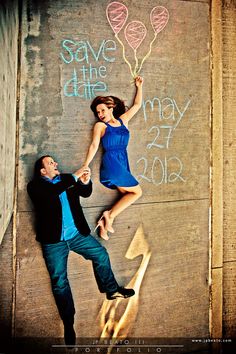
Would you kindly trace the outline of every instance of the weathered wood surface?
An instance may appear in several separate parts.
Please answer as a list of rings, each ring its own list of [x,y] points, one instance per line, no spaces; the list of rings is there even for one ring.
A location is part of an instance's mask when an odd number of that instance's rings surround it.
[[[144,233],[152,254],[141,285],[137,318],[128,335],[134,336],[167,337],[190,336],[209,336],[209,290],[208,286],[209,220],[210,96],[209,45],[209,2],[171,1],[161,1],[157,3],[167,7],[170,14],[169,22],[153,44],[151,54],[144,63],[141,73],[145,78],[143,106],[130,124],[131,138],[129,149],[131,169],[139,179],[143,190],[143,197],[115,220],[116,233],[107,244],[114,270],[119,282],[125,285],[132,279],[142,260],[142,255],[130,261],[124,257],[139,225],[143,225]],[[60,1],[28,2],[23,4],[22,41],[22,78],[20,122],[20,167],[18,203],[17,267],[16,336],[63,337],[63,331],[52,296],[48,277],[39,245],[35,242],[32,227],[32,207],[26,192],[26,185],[32,175],[33,163],[42,154],[52,154],[60,164],[62,171],[73,171],[83,162],[95,120],[89,108],[91,100],[87,85],[101,81],[108,93],[125,98],[127,105],[131,104],[134,91],[128,66],[122,57],[122,49],[105,17],[106,1],[84,1],[75,2]],[[105,296],[99,295],[90,264],[74,254],[70,256],[69,272],[77,309],[76,326],[78,336],[98,336],[101,332],[96,319]],[[115,200],[117,194],[100,185],[98,179],[100,152],[92,164],[94,191],[90,198],[82,201],[89,222],[93,227],[102,210]],[[140,62],[148,51],[153,32],[148,15],[157,2],[152,0],[136,4],[129,0],[125,3],[129,10],[129,21],[140,19],[144,22],[149,32],[137,52]],[[126,58],[134,65],[134,52],[125,41],[124,34],[122,30],[118,37],[125,43]],[[72,50],[66,52],[64,39],[72,41]],[[83,84],[75,84],[76,76]],[[78,41],[82,47],[78,50]]]
[[[148,86],[145,90],[144,96],[145,102],[156,97],[163,99],[169,96],[182,109],[192,94],[191,101],[178,128],[174,133],[168,152],[178,153],[184,166],[182,177],[187,177],[185,183],[180,179],[175,183],[166,183],[166,178],[165,151],[147,149],[154,136],[147,132],[156,124],[157,112],[148,112],[148,119],[145,123],[145,109],[141,109],[136,118],[131,124],[130,158],[132,169],[136,175],[142,174],[145,161],[137,162],[140,158],[147,158],[148,167],[155,157],[159,158],[154,166],[154,175],[149,171],[142,180],[144,195],[140,201],[142,207],[151,206],[151,202],[195,198],[208,198],[208,176],[206,171],[208,167],[209,134],[208,125],[209,99],[208,47],[200,48],[200,42],[206,44],[209,36],[208,21],[209,0],[196,1],[163,2],[164,6],[169,6],[179,17],[172,18],[169,23],[174,32],[165,30],[154,44],[152,54],[146,62],[142,73]],[[66,10],[68,2],[51,2],[48,10],[45,1],[43,5],[31,2],[24,3],[23,54],[22,60],[21,123],[21,158],[20,163],[19,206],[21,211],[32,209],[24,189],[30,177],[34,160],[40,153],[51,152],[62,164],[64,170],[73,170],[84,157],[92,127],[93,119],[88,107],[88,101],[62,96],[63,79],[71,71],[61,64],[59,69],[60,38],[73,38],[90,41],[94,45],[93,39],[97,34],[96,51],[104,38],[115,39],[107,23],[101,21],[102,6],[92,11],[85,11],[85,2],[80,2],[81,9],[75,14],[72,1]],[[235,336],[235,226],[234,139],[235,93],[234,76],[235,62],[234,58],[235,46],[235,6],[233,1],[223,1],[224,55],[224,97],[224,244],[223,291],[224,301],[224,334],[229,337]],[[31,227],[32,215],[20,213],[19,233],[23,242],[18,257],[18,282],[22,281],[29,290],[23,297],[23,286],[19,283],[19,296],[17,295],[17,335],[58,335],[58,328],[61,336],[62,330],[50,292],[50,287],[39,247],[33,240]],[[15,59],[14,54],[15,48],[7,39],[8,34],[16,35],[17,31],[6,34],[6,18],[0,10],[0,35],[4,48],[10,48],[11,54],[1,51],[0,79],[2,88],[1,105],[1,133],[0,137],[1,155],[0,169],[1,187],[0,196],[1,216],[0,220],[5,220],[1,227],[0,232],[3,236],[12,209],[14,157],[13,151],[14,143],[14,127],[9,125],[9,112],[6,112],[6,102],[12,102],[10,88],[14,87],[14,80],[7,86],[5,72]],[[1,313],[5,328],[1,334],[8,335],[10,331],[11,293],[11,232],[7,231],[4,242],[1,246],[1,266],[5,269],[1,273],[1,295],[0,304],[6,311]],[[115,63],[109,65],[105,62],[109,75],[105,80],[111,93],[128,98],[127,103],[130,103],[133,90],[128,83],[128,68],[122,60],[121,49],[117,43]],[[98,184],[98,160],[93,166],[93,177],[96,188],[95,193],[85,206],[99,205],[100,196],[104,195],[103,203],[110,204],[116,194],[108,191]],[[73,255],[70,260],[70,277],[76,288],[86,280],[78,281],[77,264],[91,277],[91,266]],[[36,296],[42,293],[39,304],[46,317],[37,328],[37,313],[40,317],[42,312],[30,304],[28,315],[20,306],[28,306],[36,291]],[[127,280],[126,271],[115,254],[113,263],[117,266],[119,280]],[[27,264],[31,264],[36,275],[43,280],[38,294],[35,279],[28,273]],[[97,216],[97,209],[87,208],[90,223],[94,223]],[[136,5],[137,13],[145,13],[148,6],[152,7],[154,2],[143,2],[141,12]],[[96,302],[98,308],[103,298],[96,294],[90,304]],[[32,246],[31,254],[36,258],[27,260],[27,244]],[[204,318],[197,321],[206,329],[206,309],[204,308]],[[17,18],[13,5],[11,14],[15,20],[7,22],[16,25]],[[194,47],[198,53],[196,59],[198,65],[193,65]],[[90,277],[89,284],[96,293],[96,285]],[[5,166],[5,151],[12,156]],[[203,17],[204,24],[197,26],[199,17]],[[10,139],[5,139],[5,131],[12,134]],[[13,68],[7,72],[9,84]],[[26,238],[22,237],[24,226],[27,231]],[[31,315],[33,319],[32,331],[29,327]],[[127,246],[129,238],[121,241]],[[206,238],[207,225],[202,235]],[[204,307],[207,296],[203,298],[202,306]],[[9,105],[8,109],[14,110],[14,105]],[[23,280],[23,273],[30,278]],[[85,303],[82,307],[86,318]],[[205,267],[201,274],[207,275]],[[115,252],[111,244],[111,255]],[[78,115],[81,123],[77,126]],[[84,26],[84,18],[89,22]],[[38,31],[42,24],[43,32]],[[8,176],[6,186],[4,177]],[[7,205],[8,215],[4,212]],[[185,80],[194,76],[194,80]],[[140,152],[136,147],[140,143]],[[140,155],[144,150],[148,154]],[[71,161],[71,155],[77,161]],[[119,249],[121,242],[115,246]],[[28,12],[28,23],[25,19]],[[197,93],[202,95],[198,100]],[[189,156],[194,156],[192,162]],[[45,297],[47,305],[43,304]],[[97,17],[93,17],[96,11]],[[138,265],[137,259],[134,265]]]
[[[236,287],[236,266],[235,262],[231,262],[227,263],[227,261],[224,265],[223,272],[223,280],[224,278],[223,287],[223,305],[224,303],[223,311],[224,309],[223,316],[223,333],[224,337],[231,338],[235,338],[236,336],[236,316],[235,309],[236,303],[235,299]]]
[[[13,246],[12,235],[12,222],[10,222],[5,234],[4,239],[0,246],[0,329],[0,345],[1,351],[4,351],[3,347],[7,344],[10,339],[12,330],[12,317],[13,295],[13,285],[14,281],[13,266],[13,257],[12,250]]]
[[[137,317],[131,328],[130,335],[134,337],[200,337],[208,336],[208,313],[209,309],[208,292],[208,236],[205,230],[208,223],[208,201],[190,201],[175,203],[151,204],[131,207],[117,219],[114,225],[116,232],[105,245],[110,255],[113,270],[119,283],[123,285],[127,285],[139,268],[143,257],[143,248],[139,245],[135,250],[139,255],[139,246],[141,254],[133,259],[127,259],[125,255],[140,224],[142,224],[146,242],[152,254],[141,283]],[[34,233],[31,225],[32,213],[22,213],[19,219],[19,226],[17,238],[17,290],[16,313],[16,336],[57,337],[63,336],[62,328],[53,299],[46,269],[39,245],[34,239]],[[96,319],[105,297],[99,293],[93,275],[91,263],[72,253],[69,260],[69,276],[74,296],[76,311],[76,327],[78,337],[95,337],[102,333]],[[92,227],[92,220],[100,215],[100,210],[96,208],[90,208],[85,210]]]
[[[236,275],[235,263],[236,265],[236,224],[235,219],[236,197],[235,199],[236,192],[235,175],[236,171],[235,166],[235,147],[236,137],[235,133],[236,129],[235,119],[236,109],[236,86],[235,82],[236,66],[235,58],[236,40],[236,7],[235,2],[225,1],[222,9],[223,23],[222,21],[223,41],[223,103],[224,125],[224,134],[223,138],[224,144],[224,241],[223,248],[224,252],[223,257],[223,296],[224,300],[223,319],[223,332],[229,337],[236,337],[236,318],[235,314],[236,302],[235,289]]]
[[[102,82],[108,93],[124,98],[127,104],[131,104],[134,91],[128,66],[123,58],[121,45],[116,39],[105,15],[107,1],[93,2],[82,1],[68,5],[64,2],[49,1],[36,5],[28,4],[31,22],[27,23],[27,18],[23,16],[22,87],[21,136],[20,157],[19,210],[31,210],[25,192],[25,186],[31,175],[34,161],[41,154],[50,153],[59,161],[63,171],[72,171],[82,164],[89,144],[95,119],[89,108],[91,100],[89,93],[82,90],[82,84]],[[161,1],[157,4],[167,6],[170,15],[169,22],[153,43],[151,54],[144,63],[141,73],[144,77],[144,105],[130,123],[131,138],[129,152],[131,168],[135,176],[139,178],[144,193],[140,203],[160,201],[208,198],[209,192],[209,165],[210,133],[209,126],[210,112],[209,31],[209,6],[203,3],[170,1]],[[149,18],[150,12],[157,2],[153,0],[134,7],[131,1],[126,2],[129,12],[129,21],[139,18],[147,27],[147,35],[137,52],[139,63],[149,50],[150,42],[153,38],[153,31]],[[101,150],[92,164],[93,179],[96,186],[93,196],[88,202],[89,206],[110,204],[115,195],[97,182]],[[134,67],[134,54],[121,31],[119,36],[125,47],[125,55]],[[80,92],[76,92],[75,75],[80,83]],[[65,40],[72,41],[70,45]],[[78,94],[84,97],[72,96]]]
[[[213,119],[212,130],[212,176],[211,180],[212,190],[212,196],[211,221],[212,225],[211,230],[212,236],[210,262],[211,268],[211,299],[210,316],[211,320],[210,331],[211,335],[215,338],[220,338],[222,334],[223,302],[223,278],[222,280],[223,272],[223,186],[223,132],[224,128],[223,123],[222,70],[222,59],[223,55],[222,48],[222,24],[221,20],[222,16],[222,7],[221,0],[212,2],[211,13],[212,43],[212,115]]]
[[[1,89],[0,94],[0,105],[1,109],[0,118],[0,244],[3,237],[11,217],[13,209],[15,170],[15,149],[16,127],[16,101],[17,71],[18,49],[18,0],[13,0],[11,1],[4,1],[0,3],[0,85]]]

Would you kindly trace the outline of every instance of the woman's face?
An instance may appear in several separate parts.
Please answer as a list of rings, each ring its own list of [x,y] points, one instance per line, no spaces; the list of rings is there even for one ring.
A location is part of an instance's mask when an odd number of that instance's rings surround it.
[[[104,122],[108,122],[112,117],[112,113],[113,109],[112,108],[108,108],[105,104],[100,104],[98,105],[97,105],[96,109],[97,115],[100,120]]]

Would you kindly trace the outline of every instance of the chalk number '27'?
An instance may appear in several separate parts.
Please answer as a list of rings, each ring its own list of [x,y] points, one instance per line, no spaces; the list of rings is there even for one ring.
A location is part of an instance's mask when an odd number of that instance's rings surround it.
[[[151,133],[152,131],[156,131],[156,135],[152,142],[147,145],[147,148],[150,149],[153,147],[162,148],[160,149],[166,148],[168,149],[169,147],[170,139],[172,136],[172,132],[173,128],[171,126],[163,125],[161,126],[153,126],[149,129],[148,133]],[[160,139],[160,132],[166,129],[167,135],[163,137],[166,140],[165,144],[159,144],[158,145],[157,140]]]

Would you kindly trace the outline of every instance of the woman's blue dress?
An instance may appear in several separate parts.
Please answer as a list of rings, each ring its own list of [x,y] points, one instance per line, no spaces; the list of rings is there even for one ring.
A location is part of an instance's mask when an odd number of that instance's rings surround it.
[[[128,129],[123,123],[121,119],[118,119],[121,125],[117,127],[114,127],[106,123],[107,127],[104,135],[101,140],[104,151],[100,171],[100,182],[106,187],[111,189],[115,189],[118,187],[131,187],[135,186],[139,184],[137,180],[131,174],[128,160],[127,149],[130,134]]]

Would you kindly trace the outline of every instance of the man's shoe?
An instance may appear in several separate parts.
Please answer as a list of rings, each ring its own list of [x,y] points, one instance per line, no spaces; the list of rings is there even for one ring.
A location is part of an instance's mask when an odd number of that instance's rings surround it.
[[[113,300],[117,298],[127,298],[132,296],[135,295],[135,291],[132,289],[128,289],[123,287],[119,287],[116,292],[111,293],[107,293],[106,296],[108,300]]]
[[[73,326],[73,324],[64,324],[64,340],[66,345],[70,346],[74,346],[76,343],[76,336]]]

